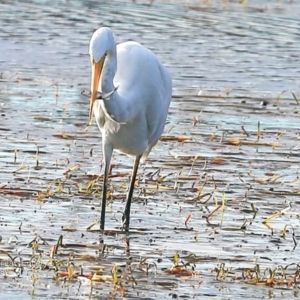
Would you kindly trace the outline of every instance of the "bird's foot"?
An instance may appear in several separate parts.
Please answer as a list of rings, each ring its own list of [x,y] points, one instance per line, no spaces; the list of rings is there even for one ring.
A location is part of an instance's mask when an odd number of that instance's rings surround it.
[[[128,231],[129,227],[129,221],[128,223],[126,215],[124,212],[122,216],[122,221],[123,229],[126,231]]]

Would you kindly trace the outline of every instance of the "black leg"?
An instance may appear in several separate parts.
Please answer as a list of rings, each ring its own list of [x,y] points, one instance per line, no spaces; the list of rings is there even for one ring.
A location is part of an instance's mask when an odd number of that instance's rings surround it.
[[[110,167],[111,158],[113,149],[108,147],[103,146],[104,160],[104,167],[105,165],[104,172],[103,184],[102,195],[102,203],[101,210],[100,225],[100,229],[103,230],[104,230],[105,224],[105,216],[106,206],[107,190],[107,186],[108,178]]]
[[[140,160],[142,156],[143,155],[140,155],[135,158],[132,174],[130,183],[130,187],[127,196],[127,200],[125,210],[123,216],[123,225],[126,230],[129,230],[130,216],[131,200],[132,198],[134,187],[135,182],[138,168]]]
[[[104,230],[105,224],[105,217],[106,203],[107,189],[107,185],[109,169],[109,164],[105,164],[105,168],[103,181],[102,198],[101,216],[100,223],[100,229],[103,230]]]

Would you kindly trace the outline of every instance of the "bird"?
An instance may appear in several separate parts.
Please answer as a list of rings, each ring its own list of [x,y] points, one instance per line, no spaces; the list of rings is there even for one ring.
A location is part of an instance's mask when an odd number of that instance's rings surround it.
[[[92,124],[93,115],[102,135],[102,146],[104,169],[100,223],[100,231],[105,229],[105,214],[109,171],[112,155],[114,150],[135,158],[124,212],[122,218],[123,228],[128,231],[130,222],[130,211],[134,187],[139,163],[145,160],[153,147],[158,141],[164,129],[172,96],[172,80],[169,72],[152,51],[135,41],[128,41],[117,44],[112,31],[109,27],[101,27],[94,32],[91,38],[89,46],[89,52],[91,63],[91,87],[88,125]]]

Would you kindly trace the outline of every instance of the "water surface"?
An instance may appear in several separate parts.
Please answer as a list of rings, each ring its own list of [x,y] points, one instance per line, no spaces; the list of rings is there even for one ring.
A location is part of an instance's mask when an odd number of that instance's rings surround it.
[[[71,265],[77,273],[87,274],[105,266],[103,274],[109,276],[115,263],[120,269],[121,282],[126,290],[125,299],[141,299],[200,298],[212,296],[216,299],[263,298],[281,297],[288,300],[299,297],[294,285],[280,284],[280,274],[276,273],[277,285],[269,287],[263,283],[269,271],[281,265],[298,264],[299,251],[297,246],[299,225],[299,132],[298,127],[299,107],[290,90],[299,98],[299,4],[287,1],[251,1],[247,5],[231,2],[211,1],[209,5],[198,1],[155,1],[150,7],[148,1],[89,1],[0,1],[0,105],[0,197],[3,211],[0,216],[1,236],[1,274],[6,274],[0,288],[2,298],[71,298],[122,297],[120,289],[114,291],[112,282],[96,282],[91,290],[91,281],[81,276],[64,280],[55,277]],[[129,248],[120,227],[125,195],[132,166],[132,159],[116,153],[114,157],[110,192],[111,200],[107,209],[106,226],[110,230],[103,238],[99,233],[97,224],[88,231],[89,226],[99,219],[102,181],[97,181],[89,191],[88,186],[101,171],[101,136],[95,124],[85,131],[88,114],[88,100],[80,95],[80,91],[89,87],[90,73],[88,46],[93,31],[101,25],[113,28],[117,42],[136,40],[153,50],[170,71],[173,79],[173,99],[163,137],[139,171],[139,182],[133,204]],[[193,276],[176,277],[165,270],[174,266],[172,259],[177,251],[184,263],[191,263],[185,269],[195,272]],[[260,265],[262,284],[256,285],[244,274]],[[64,244],[53,257],[51,252],[61,234]],[[266,224],[261,223],[271,215],[285,209],[284,213]],[[24,267],[24,273],[8,270],[20,261]],[[293,265],[287,269],[287,281],[297,270]],[[222,202],[227,204],[222,217],[222,208],[210,215]],[[228,272],[227,276],[219,276],[223,262]],[[101,254],[101,237],[107,246]],[[29,243],[36,238],[38,248]],[[67,172],[78,163],[80,168]],[[16,260],[13,264],[5,251]],[[279,99],[277,95],[287,90]]]

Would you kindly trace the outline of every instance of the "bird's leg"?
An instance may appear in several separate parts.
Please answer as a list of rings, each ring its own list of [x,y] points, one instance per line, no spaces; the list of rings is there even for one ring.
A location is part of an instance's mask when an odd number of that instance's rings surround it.
[[[138,155],[140,156],[136,156],[134,163],[131,179],[130,183],[130,187],[127,196],[127,200],[125,209],[122,220],[123,220],[123,225],[126,231],[127,230],[129,229],[130,215],[131,201],[133,193],[136,177],[139,164],[142,155]]]
[[[107,189],[107,185],[109,172],[111,159],[113,149],[103,146],[104,160],[104,166],[105,164],[103,181],[102,196],[102,205],[101,210],[100,225],[100,229],[103,230],[104,230],[105,224],[105,215],[106,207]]]
[[[106,205],[107,187],[107,182],[109,170],[109,164],[105,163],[105,168],[103,180],[102,197],[102,205],[101,212],[100,225],[100,229],[103,230],[104,230],[105,222],[105,215]]]

